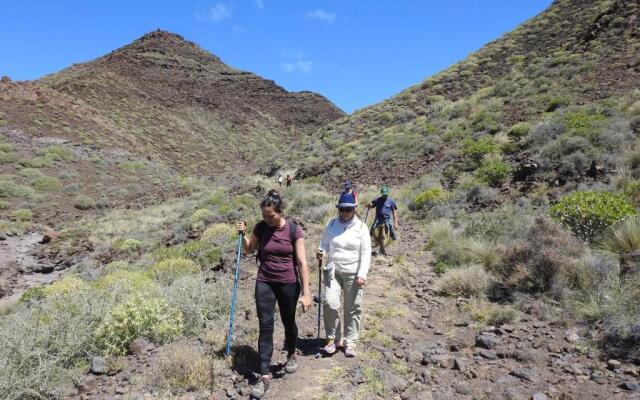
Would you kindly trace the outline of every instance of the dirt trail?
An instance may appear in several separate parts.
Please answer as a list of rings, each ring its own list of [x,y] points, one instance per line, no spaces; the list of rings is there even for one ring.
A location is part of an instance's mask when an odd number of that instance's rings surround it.
[[[411,225],[400,229],[401,239],[389,249],[393,256],[374,257],[364,299],[365,309],[364,328],[357,358],[348,359],[341,353],[325,358],[315,359],[316,309],[298,318],[301,340],[298,372],[274,379],[264,399],[270,400],[285,399],[514,399],[566,399],[640,399],[637,367],[632,365],[609,368],[605,359],[600,361],[580,332],[558,325],[553,319],[546,319],[544,307],[534,301],[526,307],[531,313],[521,313],[513,323],[499,328],[484,326],[473,319],[474,300],[440,297],[431,289],[436,276],[433,271],[431,254],[420,250],[424,241]],[[284,353],[274,354],[274,362],[284,361]],[[275,335],[283,335],[279,325]]]

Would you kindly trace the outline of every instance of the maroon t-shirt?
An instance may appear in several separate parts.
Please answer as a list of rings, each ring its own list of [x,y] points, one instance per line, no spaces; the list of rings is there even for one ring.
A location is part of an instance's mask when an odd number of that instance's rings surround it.
[[[259,238],[261,259],[257,277],[257,281],[275,283],[292,283],[297,282],[297,271],[293,257],[293,249],[294,243],[291,243],[290,230],[290,225],[288,221],[284,227],[277,229],[262,222],[255,225],[253,233]],[[304,233],[300,227],[296,225],[295,239],[297,240],[304,237]]]

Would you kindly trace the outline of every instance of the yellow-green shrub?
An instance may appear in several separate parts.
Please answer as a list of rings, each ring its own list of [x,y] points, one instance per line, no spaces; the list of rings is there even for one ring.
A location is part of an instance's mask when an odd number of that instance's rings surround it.
[[[42,192],[58,190],[62,189],[62,185],[60,181],[54,177],[48,176],[41,176],[36,178],[35,178],[32,184],[35,190]]]
[[[33,217],[33,213],[31,210],[27,209],[20,209],[13,211],[11,214],[12,218],[19,221],[31,221]]]
[[[439,187],[434,187],[426,190],[417,195],[414,199],[416,209],[420,209],[428,205],[443,202],[447,200],[451,196],[445,190]]]
[[[198,273],[200,269],[192,260],[181,258],[171,258],[159,262],[149,268],[149,272],[152,277],[161,284],[166,285],[170,284],[178,278],[184,276]]]
[[[130,343],[137,338],[145,337],[156,343],[166,343],[181,335],[183,328],[182,315],[178,310],[167,305],[165,299],[140,295],[136,295],[119,305],[113,308],[98,328],[96,332],[96,344],[107,354],[126,354]]]
[[[482,181],[494,187],[498,187],[502,185],[506,180],[509,176],[512,170],[510,165],[500,160],[491,160],[493,161],[486,162],[479,168],[476,171],[476,176]]]
[[[151,274],[146,271],[133,271],[121,269],[108,274],[98,279],[95,283],[96,287],[107,292],[116,297],[125,297],[137,293],[154,293],[158,291],[158,287]]]

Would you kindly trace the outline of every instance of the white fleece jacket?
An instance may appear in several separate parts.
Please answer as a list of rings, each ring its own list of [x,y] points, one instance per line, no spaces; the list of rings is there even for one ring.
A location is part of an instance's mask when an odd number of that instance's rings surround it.
[[[371,257],[371,245],[369,229],[358,217],[354,215],[353,219],[346,223],[341,222],[339,217],[334,218],[326,225],[319,249],[325,252],[327,269],[334,265],[337,271],[344,273],[357,273],[357,276],[366,279],[370,265]]]

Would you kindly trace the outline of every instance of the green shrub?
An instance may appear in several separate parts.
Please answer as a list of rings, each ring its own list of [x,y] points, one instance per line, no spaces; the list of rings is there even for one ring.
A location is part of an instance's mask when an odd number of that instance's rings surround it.
[[[633,206],[625,195],[621,194],[606,192],[592,192],[580,191],[562,197],[558,203],[551,208],[550,213],[551,216],[565,225],[577,236],[586,241],[591,241],[600,235],[603,231],[616,222],[626,217],[635,215],[636,211]]]
[[[500,160],[493,160],[484,164],[476,170],[476,176],[482,181],[494,187],[498,187],[502,185],[510,175],[512,169],[511,169],[510,165]]]
[[[192,260],[181,258],[171,258],[159,262],[148,269],[151,276],[162,285],[169,285],[178,278],[198,273],[200,269]]]
[[[141,249],[141,243],[139,240],[130,238],[120,238],[115,240],[112,244],[112,248],[119,250],[129,253],[139,253]]]
[[[149,297],[142,295],[136,295],[112,309],[103,322],[98,328],[96,334],[96,341],[99,347],[107,354],[126,354],[130,343],[137,338],[145,337],[157,343],[165,343],[174,339],[181,335],[183,328],[182,316],[178,310],[168,305],[164,299],[155,297]]]
[[[45,157],[52,160],[59,161],[71,161],[75,159],[75,155],[70,151],[59,145],[54,145],[46,149],[45,153]]]
[[[128,297],[137,293],[153,294],[158,292],[158,287],[152,276],[146,271],[132,271],[124,269],[118,269],[96,280],[95,287],[113,296],[117,300],[123,298]]]
[[[0,210],[4,210],[9,208],[10,207],[10,203],[6,201],[2,200],[0,200]]]
[[[591,114],[583,112],[578,112],[576,113],[569,113],[564,116],[563,121],[566,130],[566,134],[574,136],[582,136],[593,141],[597,136],[599,126],[608,118],[602,114]]]
[[[514,125],[508,130],[507,135],[510,138],[516,141],[517,141],[527,136],[528,133],[530,128],[529,124],[525,122],[521,122]]]
[[[445,202],[451,196],[446,191],[438,187],[433,187],[435,188],[430,188],[417,195],[414,199],[416,209],[421,209],[426,206],[432,204],[436,203]]]
[[[10,179],[0,178],[0,198],[19,197],[34,198],[36,195],[35,191],[30,187],[22,186],[14,182]]]
[[[24,167],[37,168],[52,167],[53,165],[53,161],[51,158],[45,157],[35,157],[37,158],[29,159],[24,159],[20,160],[20,164]]]
[[[394,119],[394,115],[390,112],[385,112],[380,115],[380,116],[383,121],[389,123],[389,122],[393,122],[395,118]]]
[[[33,168],[24,168],[19,171],[20,175],[28,178],[33,179],[44,176],[44,175],[40,170]]]
[[[485,136],[477,140],[469,139],[463,140],[462,145],[462,149],[461,154],[466,157],[474,161],[479,162],[484,156],[497,150],[497,147],[492,138],[488,136]]]
[[[192,213],[192,214],[189,218],[190,223],[193,227],[202,226],[205,224],[203,223],[211,222],[216,215],[208,209],[199,209]]]
[[[11,164],[16,162],[19,160],[19,156],[16,153],[12,152],[4,152],[0,151],[0,164],[6,163],[7,164]]]
[[[35,190],[42,192],[54,191],[62,189],[62,185],[60,181],[54,177],[48,176],[41,176],[36,178],[35,178],[32,184]]]
[[[75,208],[82,210],[88,210],[96,207],[96,203],[95,200],[88,196],[80,194],[74,198],[74,200],[73,204]]]
[[[33,217],[33,213],[31,210],[27,209],[17,209],[11,213],[12,218],[19,221],[25,221],[23,222],[31,221]]]
[[[8,143],[0,143],[0,152],[8,153],[9,152],[13,151],[13,145]]]
[[[86,291],[91,289],[91,284],[85,280],[77,276],[72,275],[64,278],[49,285],[31,288],[22,295],[20,301],[39,300],[52,296],[53,297],[58,296],[67,297],[73,294],[76,294],[82,291]]]

